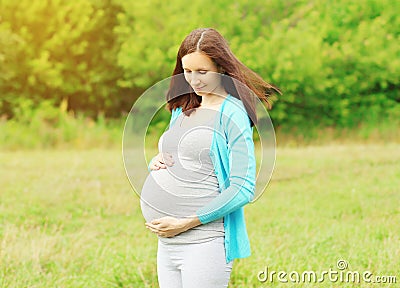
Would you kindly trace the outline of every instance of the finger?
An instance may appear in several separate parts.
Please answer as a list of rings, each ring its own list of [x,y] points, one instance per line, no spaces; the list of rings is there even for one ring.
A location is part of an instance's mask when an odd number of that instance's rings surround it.
[[[157,230],[151,227],[146,226],[146,228],[150,230],[151,232],[156,233],[157,233]]]
[[[159,231],[164,231],[166,227],[167,228],[168,226],[167,225],[163,223],[159,223],[159,224],[153,226]]]
[[[164,165],[159,163],[160,162],[155,162],[154,164],[154,168],[155,166],[157,170],[163,167],[160,166]]]
[[[156,228],[154,226],[150,224],[146,224],[145,227],[148,229],[153,230]]]
[[[160,153],[158,157],[157,156],[157,161],[160,162],[162,162],[163,164],[164,160],[164,156],[163,153]]]
[[[160,230],[155,227],[149,226],[148,229],[153,232],[158,234],[158,233],[162,232]]]
[[[157,228],[159,227],[151,226],[147,226],[147,228],[153,231],[157,232],[161,231]]]
[[[163,223],[161,223],[151,226],[159,232],[163,232],[167,231],[169,226],[167,224]]]
[[[153,163],[150,167],[151,170],[158,170],[161,168],[159,167],[154,164]]]
[[[155,219],[153,220],[149,223],[147,224],[154,225],[154,226],[160,223],[162,222],[158,219]]]
[[[172,155],[167,152],[164,152],[161,156],[160,162],[169,166],[172,166],[174,164],[174,160],[172,159]]]
[[[159,162],[157,163],[156,163],[159,168],[166,168],[166,165],[164,163],[160,162]]]
[[[149,223],[145,225],[147,226],[145,227],[158,230],[158,226],[154,224]]]
[[[175,162],[171,159],[164,159],[165,161],[163,163],[169,166],[172,166],[174,163]]]

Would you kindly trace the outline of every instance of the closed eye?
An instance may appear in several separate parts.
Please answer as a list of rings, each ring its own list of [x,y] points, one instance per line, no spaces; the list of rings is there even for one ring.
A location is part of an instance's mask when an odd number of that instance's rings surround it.
[[[209,71],[207,70],[197,70],[198,73],[203,75],[207,73]],[[192,73],[192,71],[188,69],[184,69],[184,73],[188,73],[186,74],[191,73]]]

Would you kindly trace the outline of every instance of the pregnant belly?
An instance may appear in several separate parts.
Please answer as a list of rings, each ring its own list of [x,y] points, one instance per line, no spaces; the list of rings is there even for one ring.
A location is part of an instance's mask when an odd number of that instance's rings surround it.
[[[147,177],[142,188],[140,199],[141,210],[143,215],[147,222],[164,216],[181,217],[193,215],[197,210],[205,205],[214,198],[219,195],[217,179],[214,174],[208,175],[190,172],[189,176],[186,169],[171,169],[171,168],[152,171]]]

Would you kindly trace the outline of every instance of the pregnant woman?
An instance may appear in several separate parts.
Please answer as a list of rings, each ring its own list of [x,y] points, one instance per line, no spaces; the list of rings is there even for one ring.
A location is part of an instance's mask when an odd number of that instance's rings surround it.
[[[196,29],[185,38],[178,51],[177,60],[167,98],[168,103],[167,107],[172,114],[168,130],[161,136],[158,143],[159,153],[150,161],[149,168],[150,173],[144,183],[141,193],[141,207],[147,228],[158,236],[157,265],[158,281],[161,288],[194,287],[227,287],[229,281],[234,259],[250,256],[250,245],[246,229],[243,206],[253,199],[255,187],[256,166],[253,137],[253,127],[256,122],[256,114],[254,97],[258,97],[270,106],[270,95],[275,92],[280,93],[279,89],[265,82],[254,72],[241,63],[231,51],[225,39],[215,29]]]

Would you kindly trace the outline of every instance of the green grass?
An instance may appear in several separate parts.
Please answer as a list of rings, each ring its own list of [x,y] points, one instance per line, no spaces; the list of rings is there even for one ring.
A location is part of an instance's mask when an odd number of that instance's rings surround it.
[[[0,152],[0,220],[0,287],[157,287],[156,262],[156,236],[145,229],[138,198],[131,188],[125,174],[120,149],[99,149],[95,150],[49,150]],[[346,260],[351,271],[370,271],[375,275],[396,275],[399,286],[400,256],[400,144],[372,145],[347,145],[297,147],[277,149],[277,161],[272,180],[262,197],[245,208],[247,226],[252,248],[252,257],[235,260],[229,287],[371,287],[365,283],[356,284],[334,283],[304,284],[259,282],[256,275],[267,266],[271,270],[288,272],[310,270],[320,271],[332,269],[337,270],[336,263],[340,258]],[[146,171],[138,166],[137,177],[146,177]],[[261,177],[257,183],[267,182]]]
[[[81,150],[92,149],[93,147],[107,149],[119,149],[121,145],[121,140],[126,122],[127,114],[115,119],[106,118],[101,112],[95,119],[86,116],[82,113],[70,111],[66,111],[66,102],[62,102],[61,107],[53,107],[50,102],[44,101],[38,109],[24,108],[14,118],[8,119],[0,115],[0,149],[10,151],[17,151],[21,149],[74,149]],[[386,116],[381,119],[374,119],[370,121],[366,118],[361,124],[350,127],[324,127],[311,122],[308,126],[282,127],[275,127],[276,139],[279,147],[319,146],[333,144],[373,144],[400,143],[400,133],[398,133],[400,122],[399,117]],[[154,122],[148,128],[146,138],[147,147],[157,148],[158,140],[168,123],[160,122]],[[258,134],[254,133],[256,144],[258,141]],[[138,141],[143,141],[142,135]],[[136,118],[128,118],[131,120]]]

